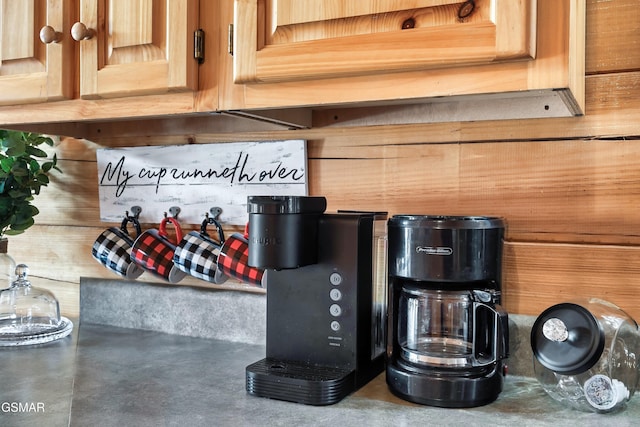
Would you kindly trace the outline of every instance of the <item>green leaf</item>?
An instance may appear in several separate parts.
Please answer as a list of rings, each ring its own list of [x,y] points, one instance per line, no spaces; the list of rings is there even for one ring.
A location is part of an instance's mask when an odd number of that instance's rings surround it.
[[[6,235],[18,235],[24,233],[24,232],[26,229],[17,230],[12,228],[5,230],[3,234]]]
[[[27,146],[25,150],[27,154],[29,154],[36,157],[45,158],[48,156],[46,152],[40,149],[33,146]]]
[[[43,186],[47,186],[48,185],[50,181],[48,176],[44,174],[39,174],[36,176],[36,180]]]
[[[20,199],[27,200],[31,198],[31,191],[30,187],[25,189],[13,189],[8,192],[8,195],[16,201],[19,201]]]
[[[35,224],[35,222],[33,218],[27,218],[23,221],[14,223],[9,227],[13,230],[25,230]]]
[[[34,159],[29,162],[29,166],[31,171],[31,173],[37,173],[41,168],[40,163],[36,160]]]
[[[36,208],[35,212],[30,204],[29,206],[25,206],[18,210],[16,212],[13,219],[13,224],[18,225],[25,224],[33,221],[33,217],[39,213]]]
[[[27,176],[29,175],[29,171],[24,162],[16,162],[12,167],[10,172],[14,174],[16,176]]]
[[[10,172],[11,169],[15,161],[15,159],[11,158],[3,158],[0,162],[0,168],[5,172]]]
[[[25,154],[26,146],[24,142],[20,140],[11,140],[11,141],[7,148],[6,153],[9,156],[21,156]]]

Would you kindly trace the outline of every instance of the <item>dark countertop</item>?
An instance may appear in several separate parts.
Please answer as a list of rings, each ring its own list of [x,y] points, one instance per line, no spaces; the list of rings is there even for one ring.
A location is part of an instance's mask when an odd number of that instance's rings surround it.
[[[314,407],[246,395],[244,372],[245,366],[263,357],[264,346],[101,325],[81,323],[77,334],[58,342],[32,348],[0,349],[3,362],[0,368],[3,380],[0,402],[41,403],[44,408],[42,412],[16,413],[4,411],[0,414],[0,425],[23,426],[210,426],[285,426],[312,425],[317,426],[356,425],[386,426],[395,425],[452,425],[540,426],[577,425],[636,425],[640,415],[640,403],[635,395],[626,411],[611,415],[584,413],[562,407],[546,395],[533,378],[507,376],[504,390],[496,402],[482,407],[466,409],[447,409],[422,406],[400,400],[388,392],[383,373],[363,388],[334,406]]]
[[[494,403],[481,407],[465,409],[446,409],[416,405],[397,398],[388,391],[383,374],[334,406],[316,407],[250,396],[245,392],[245,366],[263,358],[265,351],[265,297],[258,295],[113,280],[82,279],[80,291],[81,319],[74,319],[73,335],[55,342],[34,347],[0,348],[0,426],[22,427],[95,426],[343,426],[361,425],[376,426],[415,425],[458,426],[492,425],[497,426],[633,426],[640,417],[640,392],[633,397],[626,411],[607,415],[580,412],[562,406],[547,395],[532,376],[531,352],[528,338],[533,320],[530,316],[509,316],[511,356],[508,361],[510,375],[506,377],[505,389]]]
[[[70,412],[73,393],[73,384],[75,369],[75,361],[78,339],[78,319],[71,319],[75,326],[70,335],[60,340],[46,344],[23,347],[0,347],[0,426],[67,426]],[[26,405],[28,412],[20,411],[19,404]]]

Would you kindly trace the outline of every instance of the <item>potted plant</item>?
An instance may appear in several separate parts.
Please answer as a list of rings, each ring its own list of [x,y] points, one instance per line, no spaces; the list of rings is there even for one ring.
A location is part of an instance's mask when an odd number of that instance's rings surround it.
[[[20,234],[33,225],[35,216],[40,212],[32,203],[36,195],[40,194],[41,188],[49,185],[49,173],[54,169],[61,172],[57,165],[57,158],[54,153],[52,160],[47,159],[48,154],[39,147],[43,145],[53,146],[53,140],[46,136],[34,133],[0,129],[0,254],[7,252],[7,236]],[[0,274],[5,274],[4,270]]]

